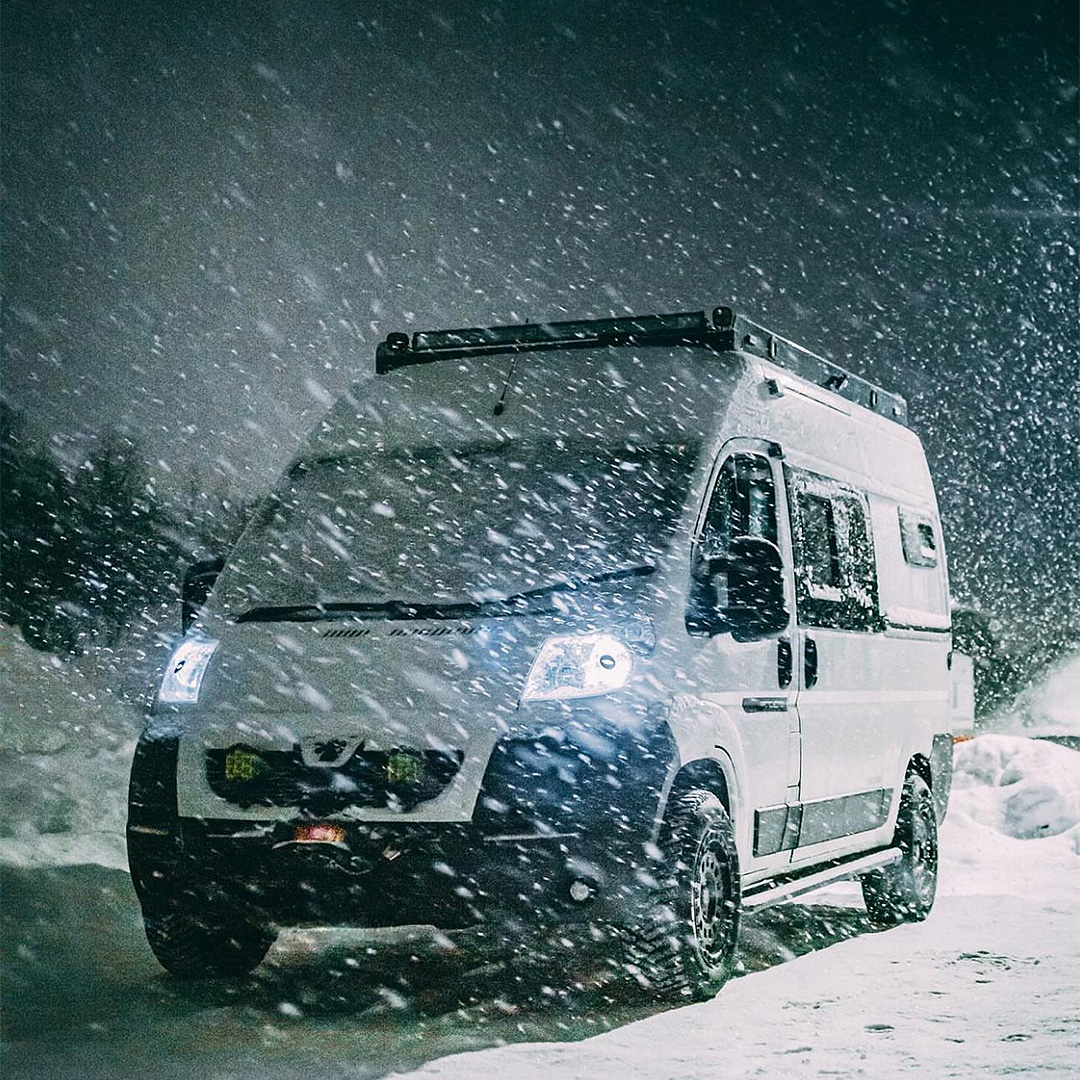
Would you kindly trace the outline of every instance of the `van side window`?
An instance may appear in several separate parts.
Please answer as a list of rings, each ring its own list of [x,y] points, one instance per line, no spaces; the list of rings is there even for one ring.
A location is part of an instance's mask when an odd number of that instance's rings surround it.
[[[855,490],[830,479],[789,467],[787,471],[795,557],[796,597],[799,621],[802,625],[855,630],[877,630],[879,621],[876,569],[865,497]]]
[[[933,523],[926,517],[901,507],[898,511],[903,550],[905,559],[910,565],[931,568],[937,565],[937,547]]]
[[[743,536],[757,537],[777,543],[775,486],[768,461],[764,458],[747,454],[735,454],[725,461],[717,478],[707,512],[701,539],[701,549],[708,557],[727,553],[733,539]]]
[[[806,575],[809,583],[823,598],[840,599],[840,587],[842,583],[834,507],[832,500],[803,492],[798,498],[803,526],[803,550]]]

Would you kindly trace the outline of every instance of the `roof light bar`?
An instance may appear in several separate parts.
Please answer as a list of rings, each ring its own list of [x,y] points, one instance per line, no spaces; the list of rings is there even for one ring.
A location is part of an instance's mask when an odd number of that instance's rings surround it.
[[[397,368],[440,360],[495,353],[563,348],[653,343],[674,343],[700,340],[712,330],[704,312],[694,312],[589,320],[582,320],[417,332],[410,339],[404,334],[392,334],[377,347],[376,374],[383,374]]]

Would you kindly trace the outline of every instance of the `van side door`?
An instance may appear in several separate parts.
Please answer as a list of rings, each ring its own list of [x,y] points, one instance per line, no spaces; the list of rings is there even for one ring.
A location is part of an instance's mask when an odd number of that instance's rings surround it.
[[[800,766],[798,720],[791,634],[794,588],[791,573],[791,546],[783,494],[783,479],[775,449],[757,440],[737,439],[727,443],[717,461],[693,540],[688,632],[703,638],[698,669],[704,672],[703,694],[710,711],[725,718],[717,751],[732,758],[739,775],[740,799],[735,824],[745,874],[764,873],[789,863],[796,836],[788,829],[788,803],[797,802]],[[731,631],[713,632],[694,624],[695,595],[706,605],[723,611],[728,603],[723,572],[709,577],[709,565],[723,564],[739,538],[750,538],[776,545],[782,559],[788,627],[763,633]]]
[[[873,839],[867,834],[884,826],[889,810],[900,736],[884,700],[886,654],[867,496],[855,488],[819,474],[786,465],[785,470],[792,523],[798,636],[801,645],[800,682],[797,703],[802,735],[801,820],[796,861],[858,850]]]

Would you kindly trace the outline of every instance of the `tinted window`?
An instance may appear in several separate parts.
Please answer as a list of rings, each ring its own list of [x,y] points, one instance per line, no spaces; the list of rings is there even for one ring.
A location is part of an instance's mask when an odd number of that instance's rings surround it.
[[[834,507],[832,500],[804,493],[799,496],[800,513],[803,524],[803,561],[808,581],[819,589],[839,589],[842,583]]]
[[[760,537],[775,543],[777,539],[775,492],[770,466],[764,458],[744,454],[731,456],[725,461],[718,476],[707,513],[702,539],[702,550],[709,555],[719,555],[727,552],[733,539],[742,536]]]
[[[879,622],[876,570],[865,497],[853,489],[824,477],[794,469],[787,469],[792,515],[798,618],[802,625],[859,630],[877,629]]]

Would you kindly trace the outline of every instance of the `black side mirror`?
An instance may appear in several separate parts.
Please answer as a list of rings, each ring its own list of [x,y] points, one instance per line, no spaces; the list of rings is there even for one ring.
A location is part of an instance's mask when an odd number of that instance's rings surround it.
[[[726,632],[731,628],[726,618],[727,584],[731,561],[730,556],[702,554],[697,557],[693,567],[685,622],[688,633],[693,636],[710,637]]]
[[[693,636],[715,636],[729,631],[736,641],[752,641],[781,632],[788,624],[788,613],[785,605],[782,558],[776,544],[763,539],[743,536],[733,540],[726,555],[700,557],[693,573],[686,622],[687,631]]]
[[[187,568],[183,579],[181,599],[181,629],[185,634],[203,606],[214,584],[224,567],[225,561],[221,556],[216,558],[196,561]]]
[[[785,604],[782,556],[776,544],[762,538],[745,536],[734,539],[731,544],[731,568],[728,574],[728,605],[725,614],[735,641],[757,640],[784,631],[790,617]]]

